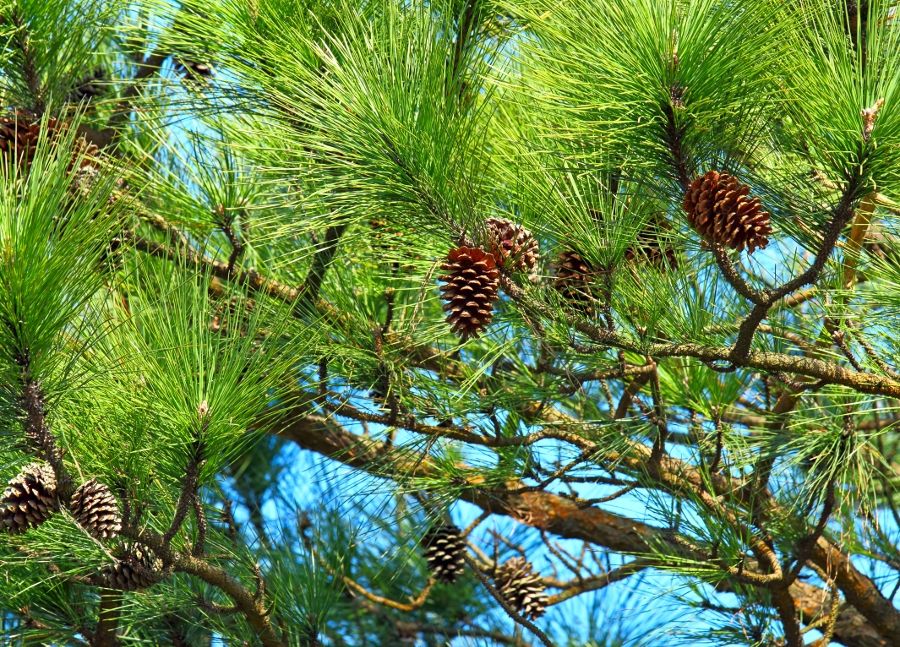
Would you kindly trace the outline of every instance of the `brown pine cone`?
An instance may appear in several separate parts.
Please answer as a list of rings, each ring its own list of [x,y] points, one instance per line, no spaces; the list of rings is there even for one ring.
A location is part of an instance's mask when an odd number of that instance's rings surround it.
[[[126,591],[135,591],[148,588],[161,581],[162,563],[150,548],[138,543],[126,543],[119,552],[116,563],[102,571],[101,577],[108,588]]]
[[[70,506],[71,511],[77,522],[94,537],[102,540],[111,539],[118,536],[122,522],[118,504],[109,487],[93,478],[79,487],[73,495]]]
[[[95,98],[101,96],[107,89],[106,84],[107,80],[105,72],[102,67],[97,67],[94,71],[86,73],[65,97],[68,103],[79,103],[83,101],[90,102]]]
[[[727,173],[719,173],[710,169],[706,174],[695,179],[685,195],[683,207],[687,213],[690,225],[707,240],[740,251],[746,248],[751,255],[757,248],[764,249],[769,242],[767,236],[772,233],[769,213],[762,210],[759,197],[748,198],[749,188]]]
[[[498,295],[499,272],[496,268],[495,256],[477,248],[460,247],[449,252],[447,260],[440,268],[447,273],[438,279],[446,284],[440,287],[442,299],[448,302],[442,307],[447,314],[446,321],[452,325],[452,332],[458,335],[465,341],[471,337],[477,338],[491,322],[493,314],[493,303]]]
[[[466,546],[466,542],[458,528],[451,524],[441,524],[429,530],[423,538],[422,544],[428,570],[433,571],[436,580],[447,583],[453,583],[464,570],[464,553]]]
[[[670,269],[675,270],[678,266],[675,250],[661,235],[663,232],[671,230],[671,226],[663,220],[652,220],[638,235],[634,244],[625,251],[625,260],[630,263],[646,263],[662,272]]]
[[[596,298],[591,285],[597,278],[599,272],[577,252],[569,250],[560,253],[555,264],[556,277],[554,282],[554,286],[564,299],[574,306],[589,314],[593,313],[592,305]]]
[[[490,217],[486,222],[489,239],[489,247],[497,262],[504,267],[508,262],[514,269],[531,273],[536,272],[539,255],[537,242],[530,231],[521,225],[505,219]]]
[[[9,484],[0,501],[0,528],[13,534],[25,533],[29,527],[37,527],[52,516],[58,509],[55,474],[49,466],[36,463],[32,463],[25,467]]]
[[[16,155],[18,163],[28,167],[33,159],[41,132],[42,123],[40,118],[23,112],[11,113],[0,116],[0,150],[4,153]],[[57,120],[52,118],[47,121],[48,137],[52,137],[58,126]]]
[[[495,587],[504,599],[508,603],[522,616],[532,620],[539,618],[545,611],[548,599],[545,592],[545,588],[538,573],[534,573],[532,564],[526,561],[524,557],[517,557],[509,560],[497,568],[494,578]]]

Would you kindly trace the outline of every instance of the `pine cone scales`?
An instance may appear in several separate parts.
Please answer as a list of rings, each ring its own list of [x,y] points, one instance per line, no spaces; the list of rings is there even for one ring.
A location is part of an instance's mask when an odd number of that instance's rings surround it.
[[[548,599],[542,582],[538,573],[533,572],[532,564],[526,561],[524,557],[516,557],[499,566],[494,577],[494,583],[501,596],[521,615],[532,620],[539,618],[545,611]]]
[[[8,114],[0,117],[0,152],[15,154],[21,164],[29,165],[34,156],[41,133],[41,123],[39,119],[32,119],[24,114]],[[49,119],[47,124],[48,135],[52,136],[57,126],[57,120]]]
[[[108,588],[126,591],[134,591],[149,588],[161,580],[159,573],[163,565],[150,548],[138,543],[134,544],[125,544],[116,564],[104,570],[100,575]]]
[[[449,252],[447,260],[440,268],[448,273],[438,279],[446,284],[440,287],[442,299],[448,302],[442,307],[447,314],[446,321],[452,325],[452,332],[458,335],[465,341],[471,337],[476,337],[487,328],[493,317],[493,303],[497,298],[499,276],[494,255],[477,248],[460,247]]]
[[[762,210],[759,197],[748,198],[750,189],[728,174],[710,170],[704,175],[695,179],[686,193],[683,206],[688,215],[689,224],[702,236],[708,240],[739,251],[747,248],[750,254],[758,248],[763,250],[769,242],[767,236],[772,233],[769,213]]]
[[[52,516],[58,509],[58,502],[56,492],[56,478],[50,466],[33,463],[23,469],[9,484],[0,501],[0,528],[13,534],[25,533],[29,527],[37,527]]]
[[[94,537],[102,540],[115,538],[121,529],[121,518],[117,501],[108,486],[93,479],[81,485],[75,492],[70,503],[71,511],[77,522]]]
[[[428,570],[434,573],[435,578],[440,582],[453,583],[464,570],[464,552],[466,543],[459,529],[451,524],[445,524],[432,528],[424,537],[422,543]]]
[[[514,268],[526,272],[531,272],[535,270],[539,256],[538,251],[538,244],[530,231],[521,225],[505,219],[491,217],[486,220],[486,225],[490,239],[490,250],[499,264],[504,265],[510,260]]]
[[[106,89],[105,82],[107,81],[104,69],[99,67],[93,71],[85,74],[67,95],[67,101],[73,103],[79,103],[83,101],[89,101],[103,94]]]
[[[581,255],[573,251],[565,251],[559,254],[556,265],[556,278],[554,282],[554,286],[564,299],[574,305],[582,308],[589,313],[593,310],[590,305],[594,298],[591,292],[591,283],[597,273],[590,263],[583,259]]]

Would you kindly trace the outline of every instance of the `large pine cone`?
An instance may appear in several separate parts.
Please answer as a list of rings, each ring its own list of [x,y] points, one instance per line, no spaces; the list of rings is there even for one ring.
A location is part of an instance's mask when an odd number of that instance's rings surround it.
[[[438,279],[446,283],[440,287],[442,299],[448,302],[443,307],[444,311],[448,312],[446,320],[452,325],[452,332],[459,335],[464,341],[471,337],[477,338],[492,320],[493,312],[493,303],[497,297],[499,276],[494,255],[477,248],[460,247],[449,252],[447,260],[440,268],[448,273]]]
[[[79,486],[73,495],[70,506],[71,511],[77,522],[94,537],[103,540],[115,538],[121,529],[122,521],[117,501],[108,486],[93,479]]]
[[[18,164],[26,169],[30,168],[41,136],[42,124],[40,118],[21,112],[0,116],[0,153],[15,156]],[[75,140],[72,152],[70,171],[78,163],[74,179],[74,190],[88,191],[99,172],[99,148],[81,137]],[[51,118],[46,123],[46,136],[51,142],[68,128],[68,123]]]
[[[108,588],[126,591],[135,591],[151,587],[162,579],[160,575],[162,563],[150,548],[138,543],[129,544],[125,543],[118,556],[116,564],[105,569],[101,574],[102,579]]]
[[[727,173],[721,173],[711,170],[704,175],[695,179],[686,193],[683,204],[690,224],[699,234],[711,242],[718,243],[739,251],[747,248],[750,254],[758,248],[763,250],[769,242],[767,236],[772,233],[769,213],[762,210],[759,197],[748,198],[749,188]]]
[[[499,264],[505,266],[508,262],[514,268],[521,271],[532,273],[536,272],[539,255],[537,242],[530,231],[521,225],[505,219],[492,217],[487,219],[486,224],[490,241],[490,250]]]
[[[464,553],[466,546],[466,542],[458,528],[451,524],[443,524],[433,528],[426,533],[422,540],[427,567],[439,582],[453,583],[464,570]]]
[[[524,557],[516,557],[506,562],[497,568],[494,578],[494,584],[501,595],[521,616],[534,620],[543,615],[548,601],[544,585],[541,581],[539,574],[533,572],[531,563],[527,562]]]
[[[25,113],[10,113],[0,117],[0,152],[16,155],[19,164],[29,167],[35,154],[38,141],[40,137],[42,124],[39,117],[32,117]],[[58,124],[57,120],[50,118],[47,123],[48,138],[52,136],[57,128]]]
[[[37,527],[52,516],[58,509],[55,474],[49,466],[33,463],[25,467],[20,474],[11,480],[0,501],[0,528],[14,534],[25,533],[29,527]]]

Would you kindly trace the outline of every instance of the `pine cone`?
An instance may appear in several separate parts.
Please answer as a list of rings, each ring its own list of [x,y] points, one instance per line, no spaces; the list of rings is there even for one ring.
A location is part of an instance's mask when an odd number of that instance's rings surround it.
[[[0,501],[0,528],[15,535],[26,532],[30,526],[37,527],[52,516],[58,509],[55,474],[49,466],[33,463],[25,467],[20,474],[11,480]]]
[[[497,297],[499,272],[493,255],[477,248],[460,247],[449,252],[447,261],[440,268],[449,273],[438,279],[447,283],[441,286],[442,299],[448,302],[442,308],[448,313],[446,321],[452,325],[452,332],[459,335],[464,342],[470,337],[477,337],[489,324],[493,315],[493,303]]]
[[[494,583],[498,591],[507,602],[521,615],[532,620],[536,619],[543,615],[547,604],[547,596],[544,592],[545,588],[538,573],[533,572],[531,563],[527,562],[524,557],[516,557],[506,562],[497,568],[494,578]]]
[[[661,237],[662,232],[671,230],[671,226],[663,220],[652,220],[637,237],[635,244],[629,247],[624,254],[627,262],[632,263],[639,262],[648,264],[653,267],[662,271],[669,269],[675,270],[678,266],[677,259],[674,248]]]
[[[0,117],[0,152],[13,154],[17,157],[18,163],[28,167],[33,159],[41,132],[41,119],[22,113],[11,113]],[[56,120],[51,118],[47,122],[48,136],[52,136],[56,129],[58,124]]]
[[[573,251],[565,251],[559,254],[555,267],[556,275],[554,286],[567,302],[589,314],[593,312],[591,305],[596,298],[590,286],[599,273],[595,268],[578,253]]]
[[[506,265],[509,261],[513,268],[522,271],[531,273],[536,271],[539,255],[537,242],[530,231],[521,225],[505,219],[492,217],[487,219],[486,224],[490,241],[490,250],[499,264]]]
[[[767,236],[772,233],[769,213],[762,210],[759,198],[747,198],[750,188],[728,174],[710,170],[704,175],[695,179],[686,193],[683,204],[690,224],[699,234],[708,240],[741,251],[746,247],[751,255],[757,248],[764,249],[769,242]]]
[[[149,588],[161,580],[160,572],[162,568],[162,563],[150,548],[138,543],[130,544],[126,543],[120,552],[115,565],[107,568],[100,574],[107,587],[124,591],[134,591]]]
[[[464,554],[466,542],[458,528],[451,524],[441,524],[428,531],[423,538],[424,556],[426,560],[428,570],[432,571],[439,582],[453,583],[464,570]]]
[[[109,487],[93,478],[79,487],[73,495],[70,506],[71,511],[77,522],[94,537],[103,540],[115,538],[121,529],[121,518],[118,504]]]
[[[83,101],[91,101],[95,98],[103,94],[106,90],[104,83],[106,79],[105,71],[100,66],[92,72],[85,74],[68,94],[66,98],[68,103],[79,103]]]

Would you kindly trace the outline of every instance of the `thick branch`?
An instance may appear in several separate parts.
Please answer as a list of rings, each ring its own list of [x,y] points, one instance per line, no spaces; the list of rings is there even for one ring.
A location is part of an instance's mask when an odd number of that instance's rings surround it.
[[[526,492],[515,494],[499,489],[486,494],[476,489],[464,489],[462,499],[492,513],[512,516],[521,522],[565,538],[590,542],[616,551],[634,555],[645,555],[661,549],[672,555],[683,554],[686,549],[663,531],[634,520],[596,508],[583,509],[565,498],[546,492]],[[277,430],[277,434],[307,449],[382,477],[409,478],[436,468],[423,457],[405,454],[388,464],[388,451],[381,442],[363,443],[361,438],[346,430],[330,418],[311,414],[288,418]],[[842,610],[835,632],[835,639],[850,647],[880,647],[889,644],[873,642],[873,637],[878,635],[876,629],[885,631],[884,639],[891,638],[890,630],[899,615],[869,579],[855,569],[847,556],[820,537],[811,557],[814,562],[836,565],[838,584],[849,602],[858,609],[864,609],[865,618],[851,608]],[[806,617],[814,615],[827,602],[824,594],[817,607],[812,597],[816,588],[797,580],[789,589],[799,600],[800,607]]]
[[[92,647],[117,647],[120,643],[117,634],[122,602],[122,594],[118,591],[102,589],[100,595],[99,620],[92,641]]]

